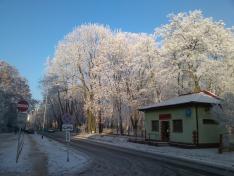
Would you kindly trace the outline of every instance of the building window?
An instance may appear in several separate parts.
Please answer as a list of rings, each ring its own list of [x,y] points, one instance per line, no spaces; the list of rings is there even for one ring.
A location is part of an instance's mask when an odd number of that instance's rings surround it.
[[[152,131],[154,131],[158,132],[159,130],[159,121],[157,120],[153,120],[151,121],[152,129],[151,127]]]
[[[218,124],[215,120],[211,119],[203,119],[203,124],[213,124],[217,125]]]
[[[183,121],[181,120],[173,120],[173,132],[183,132]]]
[[[205,110],[204,108],[205,112],[209,112],[210,111],[210,107],[205,107]]]

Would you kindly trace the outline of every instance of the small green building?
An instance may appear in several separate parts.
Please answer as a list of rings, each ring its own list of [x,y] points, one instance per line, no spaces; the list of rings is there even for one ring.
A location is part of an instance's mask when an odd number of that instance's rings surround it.
[[[221,130],[217,122],[212,117],[211,109],[212,105],[216,104],[220,104],[220,98],[213,94],[207,91],[202,91],[202,92],[184,95],[167,100],[154,105],[144,107],[138,110],[145,112],[145,120],[146,138],[149,140],[153,140],[167,142],[173,145],[189,146],[208,147],[217,146],[219,143],[219,137]]]

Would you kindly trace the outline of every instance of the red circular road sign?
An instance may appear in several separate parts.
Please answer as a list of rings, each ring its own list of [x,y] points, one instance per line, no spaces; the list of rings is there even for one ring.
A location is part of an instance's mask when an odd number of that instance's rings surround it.
[[[17,105],[17,109],[21,112],[24,112],[28,110],[29,105],[27,101],[23,100],[19,101]]]

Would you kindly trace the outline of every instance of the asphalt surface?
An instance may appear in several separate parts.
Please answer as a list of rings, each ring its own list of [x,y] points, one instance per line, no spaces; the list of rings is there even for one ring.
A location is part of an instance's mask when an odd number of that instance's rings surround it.
[[[208,168],[198,169],[200,168],[199,164],[194,167],[194,163],[181,163],[181,161],[172,161],[167,158],[162,158],[145,153],[128,149],[122,149],[115,147],[80,139],[71,141],[70,146],[78,150],[87,154],[91,159],[90,164],[78,175],[85,176],[126,176],[164,176],[216,176],[220,175],[217,171],[210,172],[212,168]],[[52,133],[50,134],[45,134],[45,135],[63,143],[65,138],[59,134]],[[232,173],[221,171],[222,175],[232,175]]]

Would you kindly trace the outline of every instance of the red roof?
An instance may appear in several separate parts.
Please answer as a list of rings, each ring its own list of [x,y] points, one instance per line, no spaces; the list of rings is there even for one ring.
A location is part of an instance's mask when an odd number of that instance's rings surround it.
[[[207,90],[204,90],[200,91],[206,94],[215,98],[220,99],[218,96],[211,92]]]

